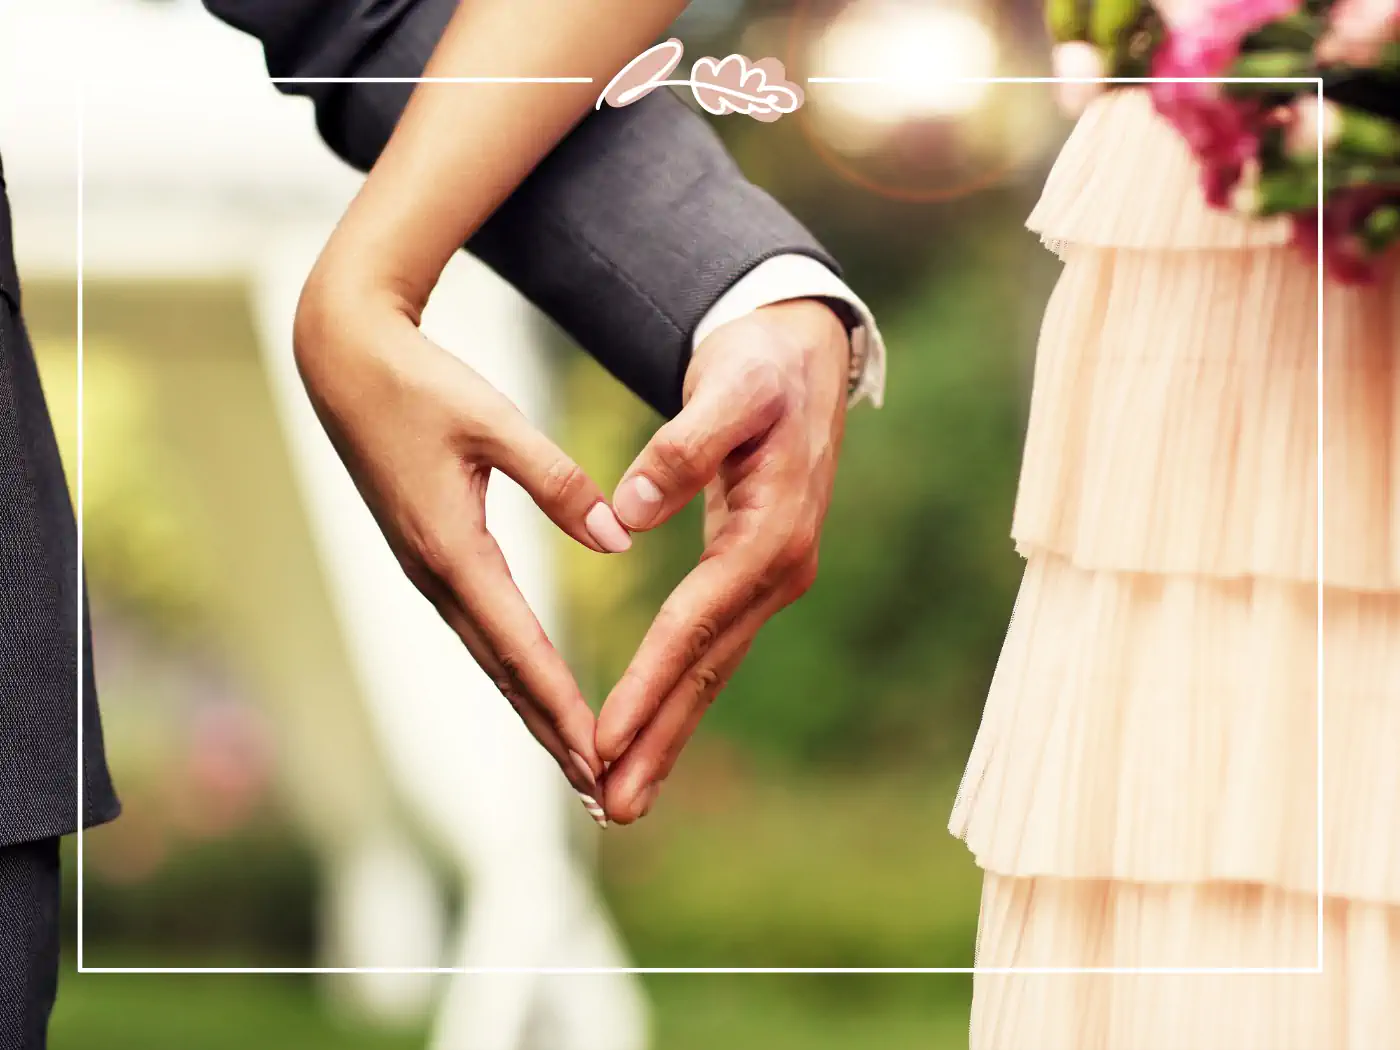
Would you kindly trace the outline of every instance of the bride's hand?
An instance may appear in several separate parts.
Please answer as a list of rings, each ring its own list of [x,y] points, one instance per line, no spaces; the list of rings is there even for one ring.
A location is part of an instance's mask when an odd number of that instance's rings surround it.
[[[595,820],[605,823],[597,797],[602,769],[594,741],[595,719],[571,674],[515,586],[499,548],[485,528],[485,491],[493,469],[513,477],[563,530],[595,551],[621,551],[631,543],[595,484],[479,375],[423,337],[417,321],[448,261],[593,104],[598,89],[678,14],[685,0],[486,0],[458,5],[388,144],[332,235],[303,292],[294,333],[297,361],[317,412],[406,573],[441,613],[578,790]],[[557,75],[564,68],[577,78],[542,89],[504,82],[503,77]]]
[[[621,552],[631,543],[594,481],[479,374],[421,334],[414,313],[388,295],[327,274],[322,267],[308,281],[298,312],[294,340],[297,363],[318,415],[406,574],[450,625],[584,799],[585,806],[601,823],[597,779],[604,771],[595,749],[595,718],[568,668],[516,587],[500,549],[486,528],[485,495],[494,469],[514,479],[562,530],[595,552]]]

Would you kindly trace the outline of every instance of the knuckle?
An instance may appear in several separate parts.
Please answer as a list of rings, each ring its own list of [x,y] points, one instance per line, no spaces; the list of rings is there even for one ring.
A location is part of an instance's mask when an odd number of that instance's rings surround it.
[[[502,696],[514,707],[518,709],[524,701],[517,682],[507,670],[502,670],[491,675],[493,683]]]
[[[535,639],[512,647],[499,650],[497,657],[502,673],[512,684],[513,689],[521,695],[532,699],[536,699],[527,683],[530,679],[532,670],[543,666],[546,659],[546,643],[541,639]]]
[[[704,468],[700,451],[695,443],[678,434],[668,433],[658,437],[652,447],[653,458],[656,465],[665,477],[675,480],[687,481],[697,478]]]
[[[817,548],[817,529],[811,522],[796,522],[790,527],[779,548],[776,564],[788,574],[799,570],[812,558]]]
[[[804,596],[814,586],[818,573],[818,559],[814,551],[810,557],[796,568],[791,578],[791,592],[794,599]]]
[[[787,579],[787,572],[774,563],[750,566],[744,573],[737,578],[728,622],[732,623],[745,612],[763,604],[779,591]]]
[[[544,499],[556,505],[570,505],[582,501],[587,497],[592,486],[587,476],[581,467],[566,456],[561,456],[546,469],[542,484],[542,495]]]
[[[782,592],[783,581],[776,580],[770,581],[765,580],[761,582],[752,589],[750,599],[748,603],[748,609],[758,609],[766,605],[779,596]]]
[[[715,697],[721,690],[724,684],[723,677],[716,668],[706,666],[699,668],[692,672],[691,677],[692,687],[704,703],[712,702]]]
[[[779,554],[766,557],[763,563],[755,567],[750,578],[746,583],[746,592],[749,606],[755,605],[779,593],[788,581],[789,569]]]
[[[504,460],[507,450],[505,443],[495,430],[485,425],[482,420],[471,418],[459,421],[460,433],[456,436],[455,448],[463,463],[475,468],[488,470]]]
[[[427,566],[420,553],[410,552],[395,545],[393,552],[400,569],[415,587],[426,596],[430,596],[436,591],[438,582]]]
[[[710,617],[700,617],[690,624],[685,635],[686,641],[686,655],[687,661],[692,663],[700,659],[710,648],[718,635],[718,624]]]
[[[502,675],[515,689],[519,689],[522,681],[524,668],[526,663],[525,658],[517,652],[507,651],[499,654]]]
[[[414,545],[416,559],[428,574],[438,580],[450,580],[454,574],[455,559],[454,554],[454,546],[443,532],[431,528],[420,531]]]

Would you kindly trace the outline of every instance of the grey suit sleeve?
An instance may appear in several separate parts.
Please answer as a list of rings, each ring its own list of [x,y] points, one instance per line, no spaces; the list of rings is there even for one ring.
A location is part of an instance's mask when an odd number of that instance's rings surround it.
[[[764,260],[780,254],[806,254],[837,270],[827,251],[773,199],[745,179],[707,123],[668,91],[657,91],[625,109],[607,109],[588,115],[465,246],[534,302],[625,385],[666,416],[677,411],[693,333],[708,310],[733,283]],[[261,39],[272,77],[414,77],[420,75],[458,0],[204,0],[211,12]],[[412,84],[278,84],[284,92],[312,97],[321,134],[338,156],[366,171],[385,144],[412,90]]]

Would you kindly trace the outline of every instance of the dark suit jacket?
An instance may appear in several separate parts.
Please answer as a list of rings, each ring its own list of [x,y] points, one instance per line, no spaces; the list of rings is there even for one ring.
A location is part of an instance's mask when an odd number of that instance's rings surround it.
[[[797,252],[836,266],[810,235],[767,195],[744,179],[707,124],[670,93],[662,90],[625,109],[590,114],[494,215],[467,246],[525,294],[626,385],[665,415],[676,412],[693,332],[706,312],[735,281],[768,257]],[[118,807],[105,764],[86,629],[79,631],[78,572],[74,519],[30,347],[19,314],[19,288],[9,244],[9,217],[0,183],[0,495],[0,844],[63,834],[77,826],[77,652],[83,645],[84,822],[89,825],[114,817]],[[420,75],[458,0],[204,0],[213,13],[261,39],[273,77],[412,77]],[[381,151],[411,92],[412,84],[365,85],[281,85],[284,91],[312,98],[321,135],[341,157],[365,170]]]
[[[667,416],[677,411],[692,335],[703,315],[736,280],[768,257],[791,252],[815,257],[836,271],[836,264],[808,232],[768,195],[745,179],[703,117],[663,89],[628,107],[591,113],[466,245],[515,286],[628,387]],[[204,0],[213,13],[261,39],[272,77],[419,77],[458,2],[454,0]],[[363,171],[369,167],[385,144],[412,90],[412,84],[283,85],[282,90],[314,99],[321,135],[338,155]]]
[[[86,629],[79,631],[78,568],[75,522],[52,426],[43,397],[32,351],[20,314],[20,290],[12,254],[10,214],[0,173],[0,844],[41,839],[72,831],[77,825],[77,721],[79,708],[78,645],[83,645],[81,707],[83,719],[84,819],[88,825],[110,819],[119,811],[103,755],[102,734],[93,686],[92,657]]]

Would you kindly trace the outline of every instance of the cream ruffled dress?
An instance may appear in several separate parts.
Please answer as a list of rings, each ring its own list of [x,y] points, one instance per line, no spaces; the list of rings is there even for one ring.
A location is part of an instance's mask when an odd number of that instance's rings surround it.
[[[1400,267],[1391,265],[1373,288],[1325,287],[1323,440],[1319,444],[1316,267],[1289,246],[1283,225],[1244,222],[1203,203],[1195,163],[1140,89],[1102,96],[1082,118],[1056,164],[1029,224],[1064,257],[1064,269],[1045,315],[1013,534],[1027,569],[951,825],[986,870],[976,960],[980,967],[1312,968],[1318,963],[1318,454],[1323,466],[1324,774],[1322,855],[1324,971],[1321,975],[977,975],[971,1029],[972,1050],[1400,1050]]]

